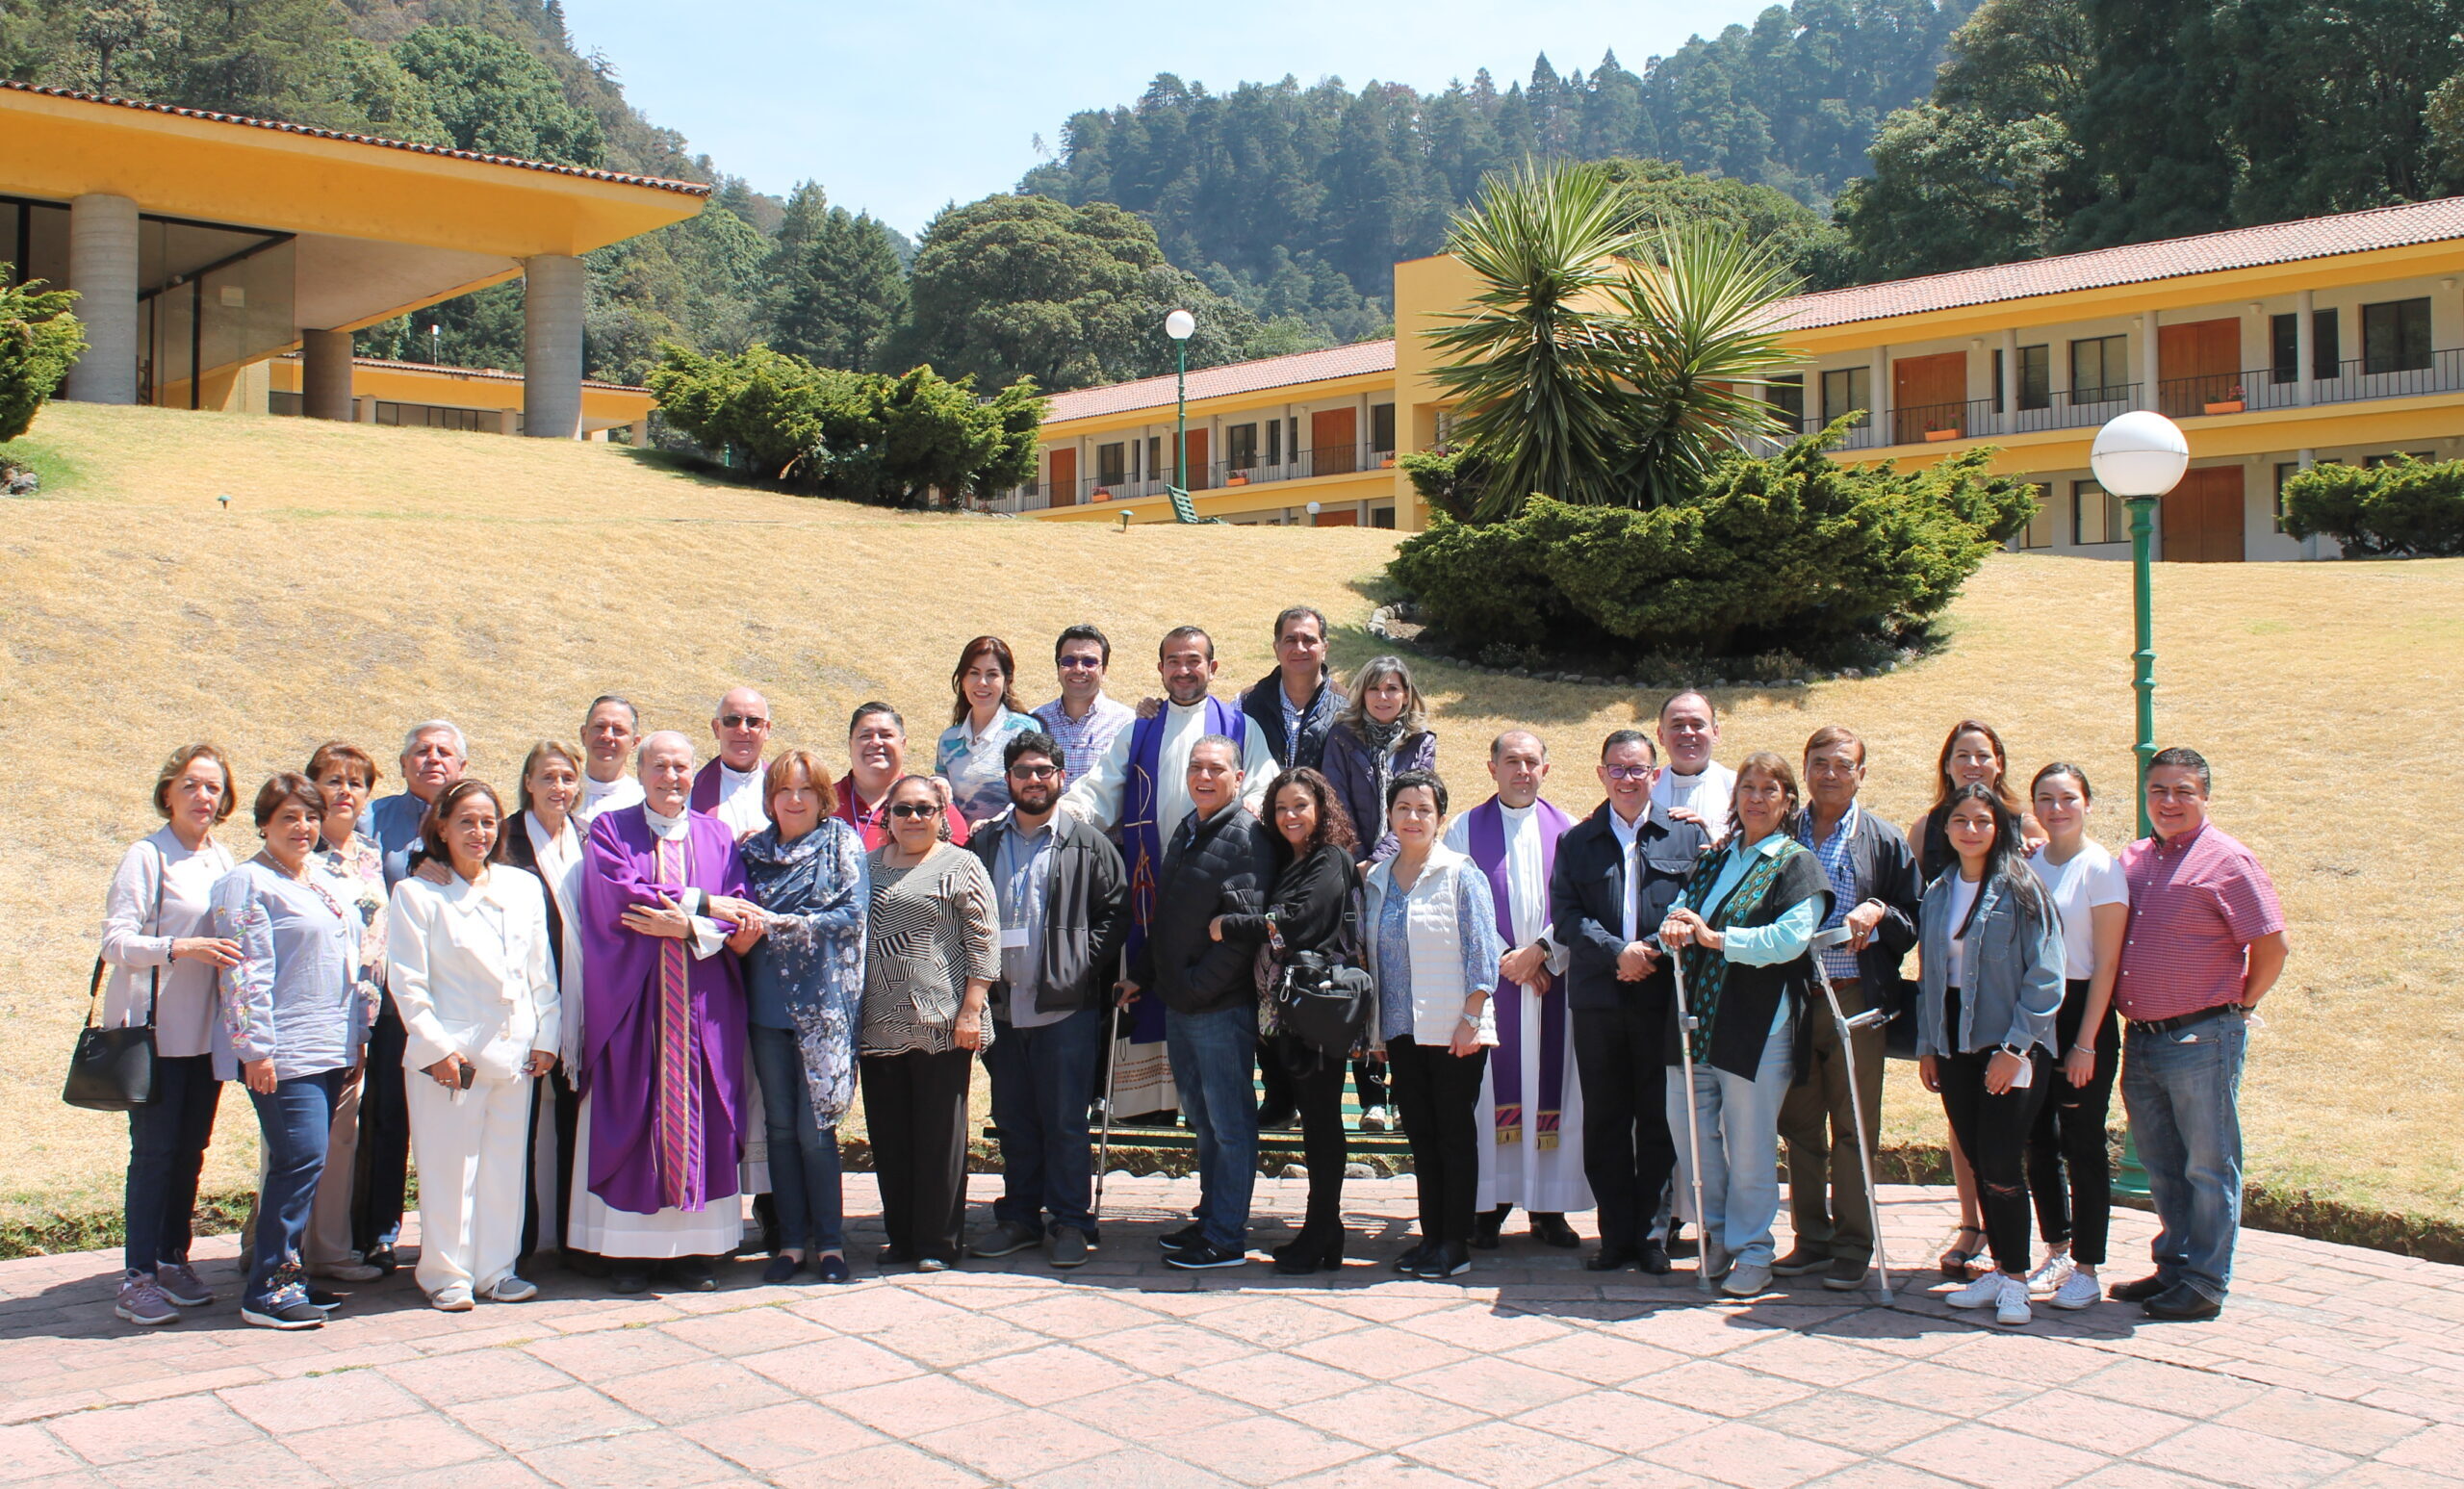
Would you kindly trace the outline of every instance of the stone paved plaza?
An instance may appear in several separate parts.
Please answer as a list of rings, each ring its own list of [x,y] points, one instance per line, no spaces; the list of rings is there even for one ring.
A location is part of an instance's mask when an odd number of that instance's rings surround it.
[[[1155,1240],[1194,1198],[1194,1181],[1114,1181],[1103,1251],[1065,1281],[1025,1255],[939,1276],[872,1275],[877,1225],[853,1227],[859,1280],[849,1288],[759,1287],[752,1262],[727,1269],[719,1292],[622,1301],[553,1267],[536,1302],[445,1316],[424,1307],[406,1274],[359,1292],[323,1331],[282,1335],[238,1322],[230,1240],[210,1244],[199,1267],[224,1299],[171,1328],[140,1332],[109,1315],[116,1253],[0,1263],[0,1479],[16,1484],[279,1489],[301,1484],[826,1485],[1364,1485],[1906,1486],[2403,1489],[2464,1483],[2464,1270],[2279,1236],[2246,1233],[2235,1296],[2220,1322],[2155,1325],[2112,1303],[2009,1333],[1946,1311],[1924,1274],[1889,1305],[1808,1285],[1738,1304],[1703,1301],[1689,1272],[1601,1282],[1509,1225],[1505,1248],[1481,1256],[1466,1286],[1397,1281],[1386,1270],[1413,1212],[1410,1180],[1348,1185],[1353,1222],[1374,1236],[1340,1275],[1292,1283],[1259,1264],[1231,1272],[1175,1273],[1156,1261]],[[1896,1188],[1886,1196],[1894,1254],[1928,1262],[1949,1232],[1942,1192]],[[1259,1239],[1274,1243],[1301,1206],[1300,1180],[1261,1181]],[[2110,1277],[2137,1275],[2151,1223],[2121,1212]],[[850,1214],[874,1213],[869,1176],[848,1176]]]

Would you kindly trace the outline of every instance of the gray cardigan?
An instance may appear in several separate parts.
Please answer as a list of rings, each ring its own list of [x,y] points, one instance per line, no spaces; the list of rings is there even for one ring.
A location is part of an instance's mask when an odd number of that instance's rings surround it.
[[[2055,1020],[2064,999],[2066,961],[2059,917],[2032,875],[2024,886],[1992,877],[1981,884],[1964,942],[1964,1012],[1956,1039],[1944,1028],[1943,1008],[1953,933],[1950,906],[1959,870],[1955,864],[1927,887],[1919,914],[1921,969],[1916,1050],[1920,1056],[1982,1051],[2005,1044],[2025,1048],[2040,1045],[2057,1054]]]

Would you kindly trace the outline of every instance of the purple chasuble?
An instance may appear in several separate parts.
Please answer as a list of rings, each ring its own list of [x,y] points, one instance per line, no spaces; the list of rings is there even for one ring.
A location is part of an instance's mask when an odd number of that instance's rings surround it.
[[[655,908],[661,896],[681,904],[686,888],[750,899],[749,886],[732,832],[714,817],[691,810],[684,839],[662,844],[651,830],[642,806],[603,813],[593,821],[586,842],[580,934],[584,956],[584,1035],[577,1085],[592,1100],[587,1189],[613,1209],[647,1216],[666,1208],[698,1209],[735,1195],[741,1146],[747,1011],[738,960],[732,951],[695,960],[684,942],[624,930],[619,919],[632,906]]]
[[[691,811],[699,813],[714,813],[719,807],[721,795],[721,760],[714,757],[695,773],[690,792],[688,804]]]
[[[1469,855],[1489,880],[1502,941],[1509,950],[1520,949],[1513,922],[1509,856],[1501,806],[1495,795],[1471,811],[1467,828]],[[1554,1149],[1558,1144],[1564,1095],[1566,1004],[1563,994],[1541,998],[1540,1087],[1532,1115],[1537,1149]],[[1519,1010],[1502,1013],[1496,1021],[1500,1041],[1489,1066],[1493,1083],[1495,1138],[1500,1144],[1521,1141],[1525,1116],[1522,1051],[1523,1022]],[[1542,897],[1544,904],[1559,839],[1574,822],[1543,798],[1533,803],[1534,823],[1541,835]]]

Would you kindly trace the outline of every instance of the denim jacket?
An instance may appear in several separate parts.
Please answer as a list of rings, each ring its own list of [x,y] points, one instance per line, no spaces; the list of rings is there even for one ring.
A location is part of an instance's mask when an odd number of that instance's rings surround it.
[[[2065,955],[2058,915],[2034,882],[2020,887],[1996,877],[1982,883],[1964,944],[1962,1024],[1954,1039],[1944,1027],[1943,1007],[1954,926],[1950,910],[1958,869],[1955,865],[1937,878],[1925,892],[1919,913],[1921,970],[1917,1043],[1919,1056],[1972,1052],[2008,1044],[2021,1048],[2040,1045],[2057,1054],[2055,1018],[2065,997]]]

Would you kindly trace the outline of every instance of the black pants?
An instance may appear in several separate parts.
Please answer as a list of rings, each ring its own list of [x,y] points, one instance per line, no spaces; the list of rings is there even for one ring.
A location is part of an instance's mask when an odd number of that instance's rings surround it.
[[[2026,1274],[2030,1260],[2029,1206],[2025,1168],[2025,1150],[2049,1083],[2058,1078],[2049,1056],[2040,1047],[2031,1050],[2031,1083],[1997,1095],[1987,1092],[1984,1079],[1996,1049],[1938,1057],[1937,1065],[1940,1095],[1950,1128],[1975,1173],[1982,1219],[1997,1267],[2005,1272]]]
[[[956,1048],[937,1054],[864,1055],[860,1062],[860,1077],[888,1244],[910,1256],[956,1263],[960,1258],[965,1195],[966,1125],[969,1085],[976,1055],[970,1050]]]
[[[1294,1106],[1296,1101],[1290,1075],[1279,1053],[1278,1043],[1275,1039],[1262,1036],[1257,1042],[1257,1059],[1262,1113],[1270,1115]]]
[[[2102,1266],[2106,1259],[2111,1202],[2111,1178],[2107,1130],[2110,1100],[2119,1063],[2119,1018],[2109,1006],[2092,1042],[2096,1056],[2093,1075],[2087,1087],[2072,1087],[2061,1073],[2058,1061],[2027,1148],[2027,1170],[2041,1237],[2050,1245],[2069,1243],[2073,1259],[2084,1266]],[[2065,1001],[2057,1017],[2057,1044],[2066,1054],[2079,1040],[2091,981],[2075,978],[2066,982]]]
[[[542,1248],[563,1249],[569,1224],[580,1099],[561,1064],[549,1076],[533,1081],[531,1136],[526,1154],[525,1215],[521,1255],[527,1258]],[[552,1128],[555,1158],[553,1204],[545,1208],[560,1221],[552,1234],[544,1224],[537,1160],[541,1128]]]
[[[1458,1057],[1443,1044],[1420,1045],[1408,1034],[1388,1041],[1388,1060],[1395,1104],[1408,1140],[1417,1182],[1422,1240],[1468,1245],[1473,1231],[1478,1166],[1477,1101],[1487,1065],[1488,1051],[1484,1046],[1470,1057]]]
[[[210,1055],[157,1058],[153,1101],[129,1110],[130,1154],[124,1188],[125,1235],[124,1267],[150,1274],[162,1266],[188,1263],[194,1207],[202,1163],[212,1136],[222,1084],[215,1079]]]
[[[1584,1107],[1582,1139],[1585,1176],[1596,1200],[1602,1249],[1610,1255],[1633,1249],[1650,1239],[1658,1211],[1676,1168],[1677,1155],[1666,1115],[1666,1009],[1648,1000],[1626,999],[1613,1009],[1572,1009],[1576,1056]]]
[[[1364,1113],[1372,1108],[1392,1105],[1389,1090],[1389,1078],[1384,1068],[1361,1057],[1350,1062],[1359,1109]]]
[[[1302,1236],[1315,1242],[1342,1228],[1341,1204],[1347,1156],[1347,1134],[1341,1106],[1346,1061],[1325,1058],[1296,1037],[1285,1035],[1270,1041],[1266,1063],[1280,1072],[1301,1118],[1308,1194]]]
[[[360,1135],[354,1162],[350,1219],[353,1247],[364,1255],[394,1245],[401,1229],[410,1156],[410,1129],[402,1063],[407,1041],[405,1029],[388,991],[368,1040],[363,1089],[360,1100]]]

